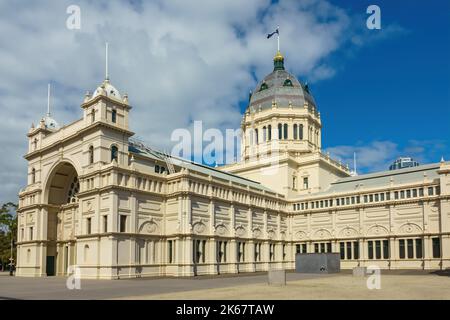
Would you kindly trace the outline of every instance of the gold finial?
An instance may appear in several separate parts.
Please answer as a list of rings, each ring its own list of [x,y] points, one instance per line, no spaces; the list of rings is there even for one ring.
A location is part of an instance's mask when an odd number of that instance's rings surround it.
[[[284,60],[284,58],[280,51],[277,51],[277,52],[274,58],[274,61]]]

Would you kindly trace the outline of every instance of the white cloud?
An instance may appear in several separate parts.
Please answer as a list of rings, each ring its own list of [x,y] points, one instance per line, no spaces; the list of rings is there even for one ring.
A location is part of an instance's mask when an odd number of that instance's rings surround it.
[[[445,146],[442,141],[434,140],[426,140],[422,141],[414,140],[410,140],[405,146],[401,147],[397,144],[391,141],[373,141],[367,144],[359,143],[353,146],[349,145],[343,145],[327,148],[324,152],[329,152],[332,157],[342,161],[345,164],[349,164],[350,168],[353,168],[353,156],[356,152],[357,168],[358,173],[365,173],[388,170],[389,166],[397,157],[412,157],[417,161],[422,164],[434,162],[438,162],[441,156],[441,152],[445,150]],[[423,154],[426,149],[427,153]]]
[[[132,129],[156,147],[169,147],[171,130],[180,127],[190,128],[193,120],[203,120],[205,128],[212,127],[222,129],[239,127],[241,117],[238,105],[256,85],[253,72],[260,78],[271,71],[276,39],[267,40],[264,35],[280,24],[281,44],[288,69],[313,81],[333,76],[334,68],[323,61],[330,54],[350,43],[354,34],[349,15],[343,10],[322,0],[282,1],[272,4],[270,0],[202,1],[198,0],[144,1],[131,3],[126,1],[50,1],[14,2],[0,1],[0,106],[2,113],[2,125],[0,129],[0,142],[3,152],[0,162],[0,201],[14,200],[19,188],[25,184],[26,164],[21,157],[26,151],[26,133],[31,123],[37,123],[46,110],[46,85],[50,80],[54,87],[54,117],[61,123],[69,123],[81,117],[79,106],[86,91],[95,89],[104,78],[104,41],[110,42],[110,77],[112,82],[122,93],[127,92],[133,107],[131,117]],[[81,30],[67,30],[66,25],[66,7],[75,3],[81,7]]]

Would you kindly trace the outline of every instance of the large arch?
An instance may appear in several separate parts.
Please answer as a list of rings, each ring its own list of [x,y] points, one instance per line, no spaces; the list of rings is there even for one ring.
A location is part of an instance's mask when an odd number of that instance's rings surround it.
[[[80,190],[80,184],[77,171],[74,164],[67,160],[63,160],[54,165],[46,179],[43,197],[43,201],[47,206],[47,227],[46,238],[47,242],[46,253],[46,276],[61,275],[67,274],[67,267],[75,262],[75,245],[73,237],[74,230],[67,231],[63,222],[69,218],[75,220],[75,213],[78,209],[78,202],[77,195]]]

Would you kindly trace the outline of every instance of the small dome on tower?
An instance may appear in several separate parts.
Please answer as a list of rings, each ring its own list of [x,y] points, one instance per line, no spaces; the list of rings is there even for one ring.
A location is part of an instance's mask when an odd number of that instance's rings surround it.
[[[51,117],[48,115],[42,119],[44,125],[46,129],[53,130],[58,130],[60,127],[56,120]]]
[[[111,84],[110,83],[108,79],[106,79],[94,92],[91,99],[92,99],[100,95],[104,95],[110,98],[120,101],[122,101],[122,98],[118,90]]]

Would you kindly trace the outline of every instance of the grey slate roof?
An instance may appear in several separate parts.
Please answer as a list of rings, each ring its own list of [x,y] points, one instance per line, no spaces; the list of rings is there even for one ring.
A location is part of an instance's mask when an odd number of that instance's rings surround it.
[[[257,86],[250,100],[250,108],[258,110],[260,106],[262,110],[267,109],[272,107],[272,100],[276,101],[279,107],[287,107],[291,101],[293,107],[303,107],[306,100],[311,106],[316,106],[314,99],[305,85],[300,82],[295,76],[284,70],[275,70],[264,78]],[[292,81],[292,86],[284,86],[284,82],[288,79]],[[268,88],[260,91],[261,87],[265,83]]]
[[[205,165],[200,164],[181,158],[168,155],[172,160],[175,166],[186,168],[189,170],[194,171],[215,177],[221,179],[234,182],[240,184],[244,186],[248,186],[259,190],[273,193],[277,193],[270,189],[255,181],[251,180],[229,173],[215,169]],[[153,149],[140,147],[134,144],[129,144],[129,152],[145,156],[154,160],[165,161],[165,154],[159,151]]]
[[[422,182],[424,179],[424,173],[429,181],[440,177],[437,171],[440,166],[439,162],[432,164],[422,165],[414,167],[395,170],[384,171],[380,172],[367,174],[351,177],[341,178],[330,184],[330,187],[325,191],[311,195],[312,196],[317,196],[335,193],[342,193],[355,191],[358,186],[358,191],[366,189],[372,189],[386,187],[390,186],[391,178],[394,185],[410,184]]]

